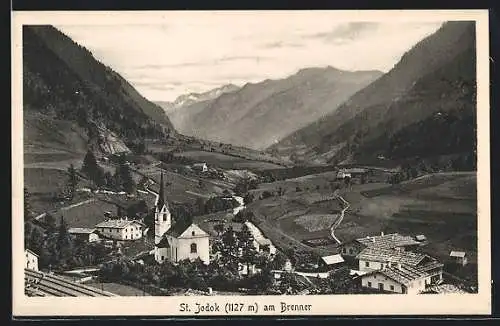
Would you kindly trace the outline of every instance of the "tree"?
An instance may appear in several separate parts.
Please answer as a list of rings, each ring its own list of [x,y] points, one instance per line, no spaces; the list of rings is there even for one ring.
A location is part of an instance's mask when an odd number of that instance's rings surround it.
[[[104,171],[97,163],[95,156],[91,150],[89,149],[85,157],[84,158],[82,168],[82,172],[86,174],[89,178],[98,187],[104,185],[105,182],[104,177]]]
[[[273,196],[271,192],[266,190],[266,191],[263,192],[261,196],[262,200],[263,199],[269,198]]]
[[[329,274],[327,280],[328,288],[328,292],[335,294],[350,294],[354,293],[354,283],[351,275],[350,274],[350,269],[346,267],[343,267],[334,271]]]
[[[33,228],[30,235],[28,240],[27,247],[33,251],[38,254],[41,252],[43,245],[44,237],[42,232],[37,228]]]
[[[221,259],[223,264],[232,272],[238,272],[238,267],[237,258],[239,255],[238,244],[238,240],[232,226],[229,226],[226,230],[222,235],[222,243],[223,245],[221,253]]]
[[[224,231],[224,224],[220,223],[216,224],[215,224],[213,228],[214,228],[214,231],[216,231],[218,236],[220,236]]]
[[[30,195],[26,187],[24,187],[24,216],[25,220],[32,218],[32,215],[30,201]]]
[[[238,235],[238,242],[241,249],[241,255],[242,263],[245,263],[247,267],[248,276],[250,276],[251,272],[250,266],[255,263],[255,258],[257,254],[257,251],[255,247],[253,242],[254,238],[247,225],[245,223]]]
[[[131,172],[125,157],[123,154],[118,157],[118,165],[115,171],[114,180],[115,185],[119,189],[124,191],[130,194],[135,192],[136,188],[135,180],[133,180]]]
[[[45,218],[44,216],[44,221],[46,225],[48,231],[51,232],[55,231],[56,229],[56,220],[54,216],[49,213],[46,213]]]
[[[68,189],[70,200],[72,200],[73,199],[76,192],[77,187],[79,179],[75,169],[74,168],[73,164],[71,164],[67,171],[68,173]]]
[[[272,269],[279,270],[283,269],[286,263],[287,259],[287,257],[280,251],[278,251],[274,257],[270,264]]]
[[[254,195],[252,193],[248,192],[247,192],[244,197],[243,200],[245,205],[247,205],[254,201]]]
[[[346,176],[345,178],[344,176],[344,182],[347,187],[349,187],[351,184],[351,178],[350,176]]]
[[[60,223],[58,229],[57,239],[56,243],[57,255],[59,262],[64,265],[71,259],[73,255],[72,250],[72,243],[69,232],[68,233],[68,228],[63,216],[61,216]]]

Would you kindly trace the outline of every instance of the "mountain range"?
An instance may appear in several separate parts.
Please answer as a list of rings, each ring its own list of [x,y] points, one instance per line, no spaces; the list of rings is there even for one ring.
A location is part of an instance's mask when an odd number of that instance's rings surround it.
[[[167,111],[173,122],[176,129],[181,133],[199,138],[242,146],[254,149],[264,149],[284,137],[316,120],[326,114],[333,111],[353,94],[381,76],[383,72],[377,71],[358,71],[354,72],[344,71],[331,67],[324,68],[306,68],[287,78],[278,80],[266,80],[256,84],[249,83],[240,88],[230,87],[230,91],[223,92],[219,96],[195,102],[191,104],[187,103],[175,110]],[[210,94],[217,93],[218,89]]]
[[[459,21],[444,23],[441,28],[418,43],[404,54],[396,65],[386,74],[379,71],[344,71],[331,67],[302,69],[288,78],[246,84],[242,87],[229,84],[204,93],[193,93],[181,96],[171,103],[153,103],[144,98],[120,75],[94,58],[91,52],[51,26],[23,26],[23,102],[25,151],[58,150],[83,154],[90,147],[105,152],[127,151],[135,142],[145,138],[164,138],[180,134],[269,152],[298,163],[327,163],[371,161],[383,159],[398,160],[417,157],[457,155],[475,163],[476,128],[476,55],[474,22]]]
[[[423,157],[435,155],[464,154],[471,160],[475,161],[476,59],[475,22],[460,21],[444,23],[435,33],[425,38],[404,54],[399,62],[387,73],[352,96],[335,110],[305,127],[294,132],[278,143],[271,146],[270,150],[284,156],[290,156],[296,161],[323,163],[346,161],[360,161],[380,158],[396,160],[411,157]]]
[[[183,94],[177,97],[174,102],[162,101],[155,102],[164,109],[168,113],[170,120],[175,120],[171,118],[177,113],[184,112],[178,109],[189,106],[196,103],[209,100],[214,99],[218,97],[224,93],[232,92],[240,88],[233,84],[229,84],[219,87],[215,88],[205,92],[199,93],[195,93]]]
[[[102,152],[119,152],[128,150],[127,144],[145,137],[161,138],[175,133],[175,129],[162,108],[144,98],[120,75],[95,59],[90,51],[75,42],[52,26],[46,25],[24,25],[23,30],[23,93],[24,139],[25,148],[45,150],[52,149],[83,154],[90,146]]]

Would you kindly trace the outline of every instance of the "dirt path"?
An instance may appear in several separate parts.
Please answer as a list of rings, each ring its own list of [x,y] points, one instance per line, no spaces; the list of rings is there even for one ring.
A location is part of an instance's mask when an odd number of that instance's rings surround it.
[[[341,196],[339,194],[338,198],[342,203],[344,207],[341,212],[338,219],[334,222],[330,228],[330,233],[332,238],[340,245],[342,242],[336,237],[334,233],[335,229],[339,226],[342,221],[344,217],[345,211],[350,207],[348,202]]]

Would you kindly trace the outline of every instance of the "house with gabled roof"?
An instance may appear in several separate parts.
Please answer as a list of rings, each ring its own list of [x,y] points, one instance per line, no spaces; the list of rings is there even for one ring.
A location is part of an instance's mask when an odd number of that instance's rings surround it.
[[[401,265],[407,266],[418,270],[426,275],[426,284],[431,284],[440,282],[442,279],[444,264],[443,264],[434,258],[426,254],[401,250],[400,248],[392,249],[373,248],[371,247],[363,250],[356,257],[359,262],[359,270],[367,272],[384,269],[388,266]]]
[[[99,233],[102,237],[120,241],[137,240],[142,238],[145,228],[145,224],[137,220],[132,220],[121,218],[119,219],[109,219],[97,224],[94,229]]]
[[[28,269],[37,271],[39,270],[38,265],[38,263],[39,255],[34,252],[31,250],[26,248],[25,251],[25,268]]]
[[[80,228],[74,227],[76,228],[70,228],[68,229],[68,233],[73,237],[71,238],[82,240],[86,242],[95,242],[100,240],[98,232],[95,228]]]
[[[424,271],[409,265],[398,263],[393,264],[391,263],[383,268],[369,272],[361,276],[361,283],[364,288],[375,289],[384,292],[406,294],[418,294],[423,292],[428,284],[428,274]]]
[[[359,238],[343,243],[340,247],[340,251],[343,256],[351,257],[355,257],[362,251],[367,248],[371,248],[371,247],[383,249],[390,249],[411,250],[421,246],[421,242],[417,241],[411,236],[402,235],[398,233],[384,234],[383,231],[380,235],[374,236],[370,236]]]
[[[467,257],[465,252],[461,251],[451,251],[450,254],[451,259],[453,259],[454,263],[459,264],[457,265],[465,266],[467,263]]]
[[[207,264],[209,263],[209,254],[210,250],[209,245],[210,235],[194,223],[184,223],[180,221],[176,222],[171,220],[171,215],[168,209],[168,205],[164,197],[163,172],[161,178],[160,191],[155,216],[155,247],[154,252],[155,260],[159,263],[163,263],[166,259],[175,263],[186,259],[193,260],[200,259]]]

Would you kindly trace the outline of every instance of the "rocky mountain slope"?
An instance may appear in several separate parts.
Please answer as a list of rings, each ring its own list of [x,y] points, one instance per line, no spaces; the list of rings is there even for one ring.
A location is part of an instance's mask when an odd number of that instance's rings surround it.
[[[403,55],[398,64],[389,72],[351,97],[335,111],[290,135],[278,144],[271,147],[271,150],[285,156],[292,156],[294,160],[320,163],[342,161],[346,159],[355,161],[370,160],[382,157],[396,160],[410,157],[462,153],[475,156],[476,71],[475,27],[474,22],[446,22],[438,31],[424,39]]]
[[[164,137],[175,132],[171,122],[160,107],[144,98],[125,80],[116,72],[96,60],[88,50],[74,42],[68,37],[52,26],[31,26],[23,26],[23,105],[25,133],[24,138],[25,150],[33,150],[54,149],[83,154],[89,146],[104,152],[126,151],[129,143],[145,137]]]
[[[254,84],[248,83],[238,90],[226,93],[214,99],[195,103],[183,108],[183,116],[174,118],[174,125],[179,132],[200,138],[243,146],[255,149],[262,149],[267,147],[294,131],[305,126],[326,114],[333,111],[350,96],[382,75],[380,71],[368,71],[350,72],[329,67],[325,68],[306,68],[285,79],[277,80],[267,80]]]

